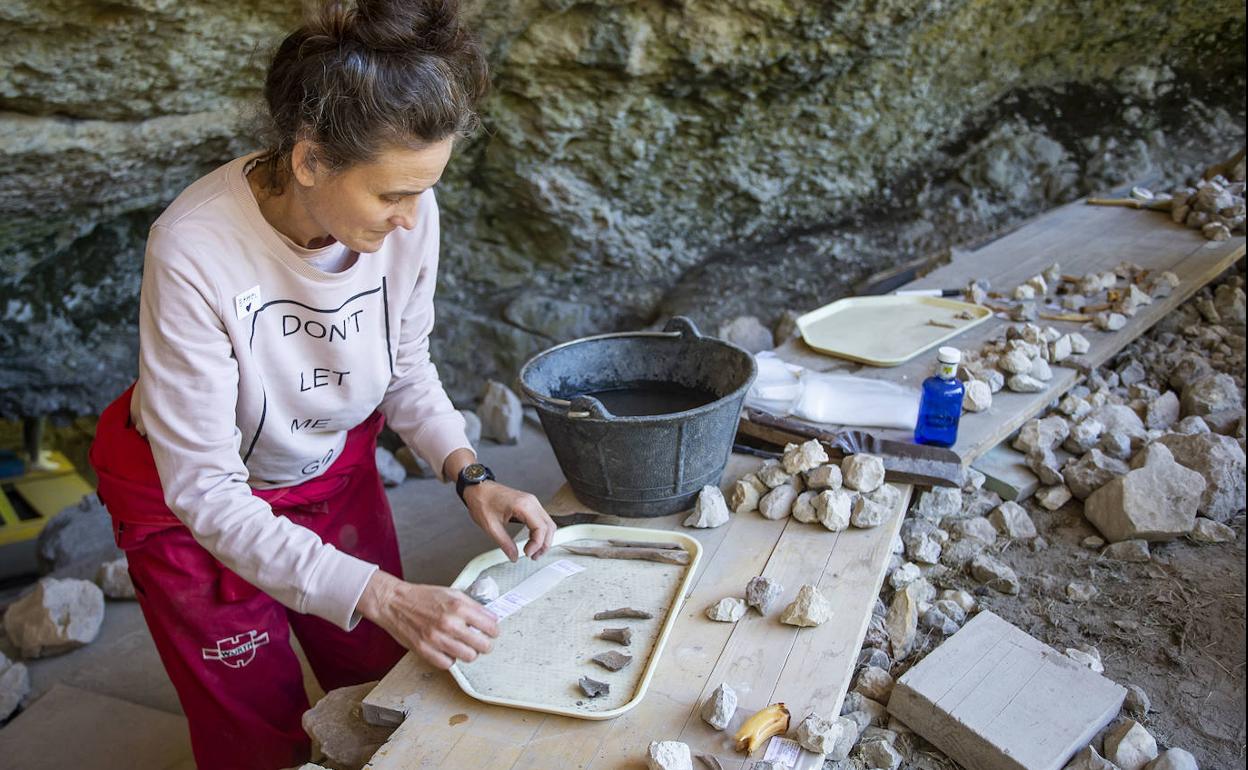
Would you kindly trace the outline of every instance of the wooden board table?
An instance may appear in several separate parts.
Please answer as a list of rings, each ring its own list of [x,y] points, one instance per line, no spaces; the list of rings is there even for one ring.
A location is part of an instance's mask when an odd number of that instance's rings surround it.
[[[634,709],[611,721],[590,721],[494,706],[466,697],[447,673],[432,669],[409,653],[364,701],[365,715],[372,722],[402,723],[367,766],[373,770],[456,769],[610,770],[645,767],[646,746],[653,740],[683,740],[696,751],[715,753],[726,770],[744,767],[744,756],[714,746],[724,739],[698,717],[701,701],[724,680],[739,693],[741,707],[755,709],[783,699],[798,720],[811,711],[836,716],[850,682],[893,542],[912,492],[906,485],[898,507],[884,524],[869,530],[852,529],[838,533],[790,519],[772,522],[755,513],[733,515],[728,524],[707,531],[682,528],[683,515],[620,522],[636,526],[679,530],[698,538],[706,550],[689,594],[682,607],[645,699]],[[786,589],[782,601],[791,601],[803,583],[816,583],[835,607],[832,619],[818,628],[800,629],[778,623],[779,608],[766,618],[753,611],[736,624],[709,621],[704,609],[725,596],[743,596],[747,580],[759,574],[777,578]],[[565,486],[546,506],[553,515],[585,510]],[[760,463],[754,458],[734,454],[724,475],[725,486]]]
[[[1091,351],[1079,358],[1086,367],[1104,363],[1202,287],[1240,259],[1245,253],[1245,237],[1239,236],[1223,242],[1208,241],[1198,232],[1173,223],[1166,214],[1115,207],[1091,206],[1079,200],[1040,215],[1021,227],[971,252],[956,252],[951,262],[902,288],[963,288],[973,279],[989,279],[994,291],[1007,292],[1056,262],[1067,276],[1110,270],[1125,260],[1155,272],[1170,270],[1183,282],[1172,294],[1140,309],[1120,332],[1104,333],[1081,322],[1038,321],[1043,326],[1053,326],[1064,333],[1081,332],[1091,341]],[[1075,384],[1081,375],[1069,366],[1053,365],[1054,377],[1045,391],[1031,395],[1002,391],[994,395],[992,408],[983,412],[963,415],[955,450],[967,467],[986,454]],[[877,378],[918,388],[935,369],[935,351],[930,351],[894,368],[865,366],[823,355],[794,338],[776,351],[782,358],[810,369]],[[964,349],[980,349],[985,342],[1000,337],[1011,322],[996,316],[945,343]],[[911,441],[909,431],[880,431],[884,435]]]

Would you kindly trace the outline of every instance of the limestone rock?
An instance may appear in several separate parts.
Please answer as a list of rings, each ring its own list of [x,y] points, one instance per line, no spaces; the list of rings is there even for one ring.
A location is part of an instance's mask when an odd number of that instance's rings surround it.
[[[1013,392],[1024,393],[1036,393],[1044,391],[1046,387],[1044,383],[1040,380],[1027,374],[1016,374],[1008,378],[1006,382],[1006,387]]]
[[[1026,374],[1032,378],[1046,384],[1053,379],[1053,373],[1049,363],[1042,358],[1037,358],[1032,361],[1031,369]]]
[[[962,406],[966,412],[976,413],[985,411],[991,408],[993,395],[991,387],[987,382],[977,379],[973,379],[965,384]]]
[[[892,655],[895,660],[900,661],[907,657],[913,648],[917,632],[920,602],[919,597],[920,589],[914,587],[919,581],[914,581],[895,593],[887,612],[884,622]]]
[[[735,482],[731,488],[728,501],[732,512],[739,514],[746,513],[756,510],[762,495],[770,489],[754,474],[747,474]]]
[[[859,671],[853,688],[867,697],[886,705],[888,701],[894,686],[894,680],[887,670],[872,666],[868,666]]]
[[[920,618],[920,625],[924,628],[935,633],[946,636],[956,633],[959,628],[958,622],[934,605],[923,612]]]
[[[694,507],[691,513],[683,522],[684,526],[699,528],[713,528],[725,524],[729,519],[729,510],[721,490],[715,485],[705,485],[699,493]]]
[[[1069,501],[1073,496],[1071,491],[1064,483],[1040,489],[1035,495],[1037,502],[1045,509],[1051,511],[1057,511]]]
[[[1212,544],[1228,542],[1233,542],[1236,538],[1236,531],[1229,526],[1203,517],[1198,517],[1192,530],[1187,534],[1188,538],[1195,542],[1205,544]]]
[[[491,379],[487,384],[484,395],[476,412],[481,424],[482,436],[501,444],[515,444],[519,441],[523,418],[523,409],[519,397],[507,386]]]
[[[719,327],[717,336],[724,341],[740,346],[748,352],[753,354],[772,349],[774,344],[774,337],[771,331],[755,316],[740,316]]]
[[[783,586],[774,579],[762,576],[757,576],[749,580],[746,589],[746,601],[748,605],[753,607],[761,614],[765,615],[769,614],[775,603],[783,593]]]
[[[375,451],[375,460],[378,472],[385,487],[397,487],[407,479],[407,470],[394,454],[384,447],[378,446]]]
[[[896,590],[898,590],[921,577],[921,573],[917,565],[911,562],[906,562],[899,566],[890,573],[888,578],[891,586]]]
[[[820,754],[829,754],[834,750],[844,728],[842,722],[838,719],[829,720],[813,713],[808,715],[796,728],[794,738],[805,750]]]
[[[828,620],[831,616],[832,610],[831,605],[827,598],[813,584],[806,584],[801,587],[795,600],[785,608],[780,617],[781,623],[803,627],[817,626]]]
[[[1043,484],[1050,485],[1055,485],[1063,483],[1060,463],[1052,449],[1048,448],[1038,448],[1027,454],[1025,460],[1026,464]]]
[[[394,727],[380,727],[369,724],[363,719],[362,700],[379,684],[375,681],[331,690],[302,716],[302,727],[312,740],[314,755],[324,754],[323,763],[333,767],[363,767],[394,732]]]
[[[999,532],[1008,537],[1015,539],[1028,539],[1036,537],[1037,533],[1035,526],[1024,508],[1020,505],[1012,501],[1006,501],[989,515],[989,519]]]
[[[474,411],[464,409],[459,412],[465,423],[465,434],[471,444],[475,448],[479,446],[481,440],[483,427],[480,419]]]
[[[1242,406],[1238,388],[1233,377],[1226,374],[1219,373],[1206,376],[1196,380],[1183,388],[1181,401],[1183,416],[1193,415],[1202,416]]]
[[[955,521],[950,530],[957,539],[972,539],[987,545],[993,544],[997,537],[997,529],[988,517],[978,516]]]
[[[36,557],[42,571],[64,574],[71,569],[74,577],[94,579],[100,563],[122,557],[122,553],[116,545],[110,516],[96,494],[87,494],[77,503],[61,510],[43,527],[36,541]]]
[[[1087,667],[1095,673],[1103,673],[1104,669],[1099,651],[1096,647],[1089,645],[1081,645],[1076,648],[1066,648],[1065,654],[1078,663]]]
[[[1030,371],[1032,364],[1031,358],[1025,350],[1020,348],[1015,348],[1010,350],[998,360],[998,365],[1001,370],[1012,375],[1026,374]]]
[[[1097,446],[1105,427],[1101,422],[1092,417],[1087,417],[1071,427],[1070,434],[1063,443],[1063,447],[1075,454],[1082,455]]]
[[[1199,510],[1201,514],[1219,522],[1226,522],[1244,508],[1245,496],[1248,491],[1245,480],[1246,463],[1244,451],[1234,439],[1213,433],[1204,433],[1193,435],[1172,434],[1161,437],[1158,441],[1172,451],[1174,458],[1182,465],[1198,473],[1204,478],[1206,485],[1200,500]]]
[[[1141,540],[1129,540],[1113,543],[1107,546],[1101,551],[1101,555],[1110,559],[1132,563],[1144,563],[1151,560],[1148,541]]]
[[[1033,419],[1025,423],[1012,443],[1013,448],[1025,454],[1041,449],[1052,449],[1062,443],[1070,433],[1070,427],[1066,420],[1059,415],[1052,415],[1041,419]]]
[[[1095,314],[1094,322],[1098,329],[1109,332],[1118,331],[1125,327],[1127,320],[1125,316],[1116,312],[1103,312]]]
[[[877,488],[875,492],[855,496],[851,517],[851,522],[854,527],[867,528],[877,526],[885,521],[892,513],[900,500],[900,492],[892,485],[887,484]]]
[[[1085,505],[1085,515],[1109,542],[1136,539],[1155,541],[1171,540],[1190,532],[1195,523],[1196,512],[1205,484],[1204,478],[1198,473],[1178,464],[1170,450],[1161,444],[1151,444],[1132,463],[1139,466],[1125,475],[1108,482],[1087,498]]]
[[[1181,409],[1179,397],[1172,391],[1167,391],[1151,401],[1148,405],[1144,420],[1146,428],[1150,430],[1166,430],[1179,420]]]
[[[814,491],[808,490],[799,494],[794,502],[791,510],[791,514],[794,519],[803,523],[813,523],[818,521],[818,514],[813,503],[820,493]]]
[[[807,489],[819,491],[841,489],[843,481],[841,467],[833,463],[827,463],[805,473]]]
[[[1172,748],[1163,752],[1155,759],[1145,766],[1145,770],[1199,770],[1198,764],[1194,756],[1189,752],[1180,748]]]
[[[943,544],[948,540],[948,535],[930,522],[920,519],[912,519],[903,524],[902,537],[907,556],[914,562],[925,564],[938,564]]]
[[[841,465],[844,485],[851,489],[865,494],[873,492],[884,484],[885,470],[882,458],[867,454],[854,454],[844,459]]]
[[[23,702],[30,692],[30,682],[28,668],[20,662],[11,661],[0,651],[0,724],[10,717]]]
[[[813,506],[817,520],[827,529],[834,532],[841,531],[849,527],[855,501],[858,496],[844,489],[836,489],[820,492],[813,502]]]
[[[465,592],[474,600],[481,604],[487,604],[499,598],[500,594],[500,588],[495,580],[491,577],[486,575],[482,575],[469,585]]]
[[[903,757],[894,746],[883,740],[860,743],[858,750],[859,756],[867,770],[896,770],[900,767]]]
[[[812,439],[801,444],[788,444],[785,449],[782,462],[785,471],[790,474],[796,474],[812,470],[828,462],[829,458],[822,444],[818,440]]]
[[[961,511],[963,503],[962,491],[955,487],[947,487],[941,486],[932,488],[920,495],[914,512],[916,516],[935,522],[938,522],[946,518],[955,516]]]
[[[1141,770],[1152,760],[1158,756],[1158,747],[1152,735],[1136,721],[1126,718],[1107,732],[1104,739],[1105,757],[1123,770]]]
[[[731,720],[737,708],[738,698],[734,690],[726,683],[721,683],[711,694],[703,704],[700,714],[702,719],[716,729],[721,730],[725,729]]]
[[[1099,594],[1099,590],[1092,584],[1076,581],[1072,581],[1066,585],[1065,591],[1067,598],[1074,602],[1084,603],[1089,601],[1094,598]]]
[[[1132,443],[1130,437],[1119,431],[1105,431],[1098,443],[1098,448],[1110,457],[1122,460],[1129,460],[1132,455]]]
[[[4,616],[4,625],[7,636],[20,650],[22,657],[35,658],[59,654],[86,645],[96,638],[103,620],[104,610],[104,594],[94,583],[85,580],[44,578],[35,586],[34,590],[10,605]]]
[[[988,587],[999,592],[1012,595],[1017,594],[1021,588],[1017,575],[1014,570],[1004,563],[994,557],[987,554],[981,553],[971,561],[971,573],[974,578]]]
[[[692,755],[689,746],[683,742],[673,741],[656,741],[649,744],[647,758],[647,770],[693,770]]]
[[[773,489],[788,484],[791,480],[791,475],[786,472],[780,462],[775,460],[765,460],[761,468],[756,473],[757,478],[769,489]]]
[[[1105,759],[1092,746],[1088,746],[1078,752],[1062,770],[1121,770],[1112,763]]]
[[[733,597],[726,597],[707,608],[706,615],[710,620],[722,622],[735,622],[740,620],[746,612],[746,604],[745,600]]]
[[[128,570],[128,561],[124,555],[119,559],[103,563],[96,577],[96,581],[107,598],[123,600],[136,598],[134,586]]]
[[[1130,471],[1130,467],[1120,460],[1108,456],[1096,449],[1092,449],[1079,460],[1066,466],[1063,470],[1063,478],[1075,497],[1085,500],[1097,490],[1114,479],[1125,475]]]
[[[1098,408],[1091,416],[1097,420],[1104,426],[1105,432],[1121,432],[1130,438],[1134,444],[1142,443],[1146,437],[1147,431],[1142,420],[1136,412],[1127,406],[1119,404],[1107,404]]]
[[[1137,685],[1131,684],[1126,685],[1127,693],[1125,698],[1123,707],[1128,713],[1140,718],[1145,717],[1151,709],[1151,703],[1149,698],[1145,691]]]
[[[758,509],[760,514],[765,518],[773,520],[779,520],[789,516],[799,493],[796,488],[788,484],[785,484],[774,488],[763,496],[759,502]]]

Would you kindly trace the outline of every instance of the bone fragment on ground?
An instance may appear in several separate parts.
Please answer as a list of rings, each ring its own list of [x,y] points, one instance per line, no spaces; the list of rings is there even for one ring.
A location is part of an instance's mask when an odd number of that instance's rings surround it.
[[[652,619],[653,615],[647,611],[630,608],[620,608],[618,609],[597,612],[594,616],[594,620],[631,619]]]
[[[644,548],[624,548],[612,546],[580,546],[565,544],[563,548],[573,554],[599,558],[648,561],[677,565],[687,565],[690,561],[690,554],[685,550],[675,551],[666,549]]]
[[[619,670],[630,664],[634,657],[615,650],[612,650],[607,652],[596,655],[590,659],[607,669],[614,672]]]

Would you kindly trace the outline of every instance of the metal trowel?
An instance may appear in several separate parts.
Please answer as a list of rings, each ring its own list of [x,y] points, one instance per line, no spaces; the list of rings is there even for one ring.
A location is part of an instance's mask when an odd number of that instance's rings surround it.
[[[885,477],[888,481],[926,486],[961,486],[963,479],[963,468],[959,455],[951,449],[916,444],[882,438],[866,431],[851,429],[828,431],[790,418],[780,417],[752,408],[746,408],[738,425],[738,435],[780,447],[813,439],[819,440],[833,461],[854,454],[869,454],[881,456],[885,467]],[[764,454],[755,449],[752,454]]]

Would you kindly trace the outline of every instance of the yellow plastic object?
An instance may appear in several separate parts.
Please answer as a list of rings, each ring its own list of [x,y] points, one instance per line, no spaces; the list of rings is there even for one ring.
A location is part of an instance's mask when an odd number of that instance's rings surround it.
[[[884,367],[896,366],[931,348],[941,344],[990,318],[993,311],[982,306],[945,298],[908,295],[843,298],[797,318],[797,325],[807,345],[821,352],[866,364]]]
[[[22,475],[0,480],[0,546],[36,538],[49,520],[64,508],[77,503],[85,496],[95,491],[87,481],[75,471],[71,462],[58,452],[47,452],[43,458],[45,467],[32,469]],[[20,499],[22,514],[12,499]]]
[[[450,673],[464,693],[482,702],[590,720],[604,720],[614,718],[633,708],[642,701],[656,669],[667,639],[680,613],[681,608],[690,591],[702,551],[699,541],[681,532],[599,524],[582,524],[556,529],[552,546],[583,539],[603,540],[621,539],[678,544],[690,553],[691,557],[655,640],[649,651],[644,670],[631,699],[617,708],[600,711],[587,711],[555,704],[498,697],[478,691],[456,663],[450,669]],[[488,568],[509,561],[500,549],[495,549],[473,558],[450,586],[465,591],[478,576]],[[560,554],[552,548],[542,561],[554,561]],[[622,560],[602,560],[622,565],[637,565],[642,563]],[[524,613],[523,609],[502,623],[511,622]],[[517,544],[522,553],[525,541],[521,541]],[[579,673],[593,673],[587,669]]]

